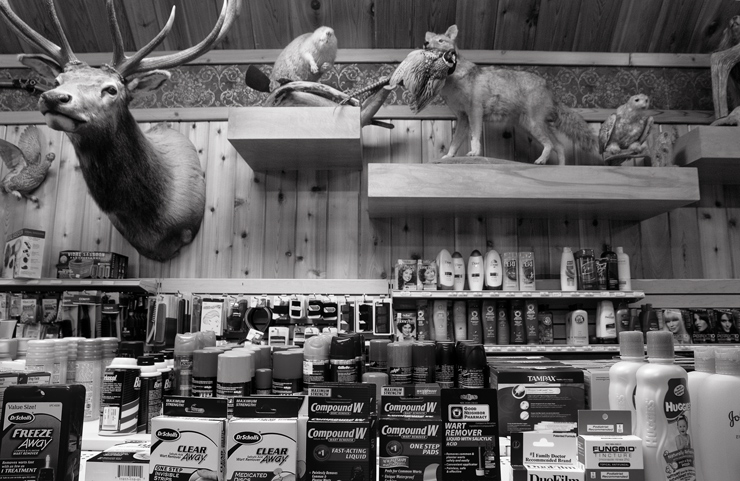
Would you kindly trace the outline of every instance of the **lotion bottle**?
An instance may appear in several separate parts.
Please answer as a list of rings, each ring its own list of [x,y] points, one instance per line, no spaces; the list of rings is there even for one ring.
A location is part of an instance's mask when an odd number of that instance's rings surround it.
[[[468,286],[471,291],[482,291],[484,283],[484,273],[483,258],[481,254],[478,250],[474,250],[471,254],[468,260],[467,272]]]
[[[501,290],[503,278],[502,275],[502,266],[500,254],[495,250],[491,249],[486,253],[485,260],[485,288],[489,290]]]
[[[576,272],[576,267],[573,253],[570,247],[564,247],[561,257],[560,274],[561,291],[577,291]]]
[[[599,307],[596,322],[596,335],[598,342],[603,343],[610,344],[614,343],[617,337],[615,314],[613,303],[609,300],[601,300],[599,303]]]
[[[568,331],[569,335],[567,341],[567,345],[578,346],[582,346],[589,345],[588,322],[588,315],[581,305],[578,305],[575,310],[569,313],[569,320],[570,327]]]
[[[715,349],[715,366],[716,374],[709,376],[704,383],[703,389],[698,393],[701,411],[695,411],[702,429],[699,433],[699,438],[691,444],[702,451],[701,457],[706,481],[736,481],[740,472],[740,409],[737,404],[740,397],[740,350],[736,347],[723,347]],[[696,439],[695,432],[692,439]]]
[[[628,291],[632,289],[631,284],[630,257],[623,251],[623,247],[616,247],[618,277],[619,291]]]
[[[637,414],[636,435],[642,439],[644,468],[644,479],[652,481],[687,480],[696,480],[694,462],[693,447],[697,442],[688,430],[692,413],[690,396],[687,384],[687,374],[683,367],[675,364],[674,355],[673,334],[667,331],[649,331],[647,335],[647,347],[648,363],[637,370],[636,377],[635,405]],[[711,442],[712,449],[717,449],[716,440]]]
[[[465,263],[463,256],[457,251],[452,254],[453,274],[454,272],[453,290],[457,291],[461,291],[465,289],[466,274]]]
[[[690,420],[690,434],[694,440],[696,476],[698,480],[709,479],[707,475],[709,470],[704,467],[712,465],[706,463],[707,449],[702,449],[701,438],[707,434],[703,432],[703,427],[711,425],[711,419],[705,419],[713,416],[704,416],[706,408],[702,403],[709,401],[702,394],[706,387],[706,381],[715,374],[715,353],[714,348],[696,346],[694,350],[694,371],[688,373],[688,387],[692,400],[692,409],[695,413]],[[714,439],[710,445],[714,448]],[[714,432],[709,434],[713,436]]]
[[[632,412],[632,433],[634,433],[636,424],[636,411],[634,401],[634,396],[636,385],[636,373],[638,369],[645,365],[643,337],[641,332],[631,331],[624,331],[619,333],[620,361],[611,366],[609,370],[609,388],[608,392],[609,410],[626,410]]]
[[[440,290],[449,290],[453,289],[454,283],[454,273],[452,257],[447,249],[442,249],[437,256],[436,260],[438,271],[437,288]]]

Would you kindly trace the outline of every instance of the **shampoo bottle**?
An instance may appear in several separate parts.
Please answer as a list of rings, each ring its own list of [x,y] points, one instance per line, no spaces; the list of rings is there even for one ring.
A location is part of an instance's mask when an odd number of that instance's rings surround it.
[[[469,299],[467,302],[467,338],[476,343],[484,343],[483,337],[481,309],[481,299]]]
[[[614,307],[611,300],[601,300],[599,303],[599,307],[596,322],[596,336],[599,343],[606,344],[610,344],[615,343],[617,336]]]
[[[485,288],[489,290],[501,290],[503,278],[502,275],[502,266],[500,254],[495,250],[491,249],[486,253],[485,260]]]
[[[611,366],[609,370],[609,388],[608,392],[609,410],[626,410],[632,412],[632,434],[635,430],[636,420],[636,411],[634,401],[634,396],[636,385],[636,373],[638,369],[645,365],[643,337],[641,332],[631,331],[624,331],[619,334],[620,361]]]
[[[637,370],[636,377],[635,403],[637,414],[636,435],[642,439],[644,468],[644,478],[651,481],[696,480],[693,449],[696,440],[692,438],[689,429],[692,412],[689,391],[687,387],[687,374],[684,368],[674,363],[673,335],[666,331],[649,331],[647,335],[647,347],[648,363]],[[711,442],[712,449],[717,448],[715,440]]]
[[[694,371],[688,373],[688,388],[692,401],[692,409],[694,413],[690,421],[690,434],[694,440],[696,476],[698,480],[708,479],[708,470],[704,466],[712,466],[706,464],[708,449],[702,449],[701,440],[704,435],[703,428],[710,425],[712,419],[704,419],[705,407],[701,403],[707,401],[706,397],[702,395],[705,388],[706,381],[715,374],[715,353],[714,348],[696,346],[694,350]],[[714,450],[714,438],[710,445]],[[714,436],[713,432],[709,435]],[[714,416],[705,416],[709,418]]]
[[[692,434],[695,440],[692,445],[702,450],[701,456],[705,475],[704,479],[710,481],[736,481],[740,472],[740,409],[737,404],[740,397],[740,350],[736,347],[722,347],[715,350],[715,374],[708,377],[699,395],[701,411],[694,411],[699,418],[699,423],[702,428],[696,441],[696,433]]]
[[[560,272],[560,283],[562,291],[577,291],[576,272],[576,266],[573,253],[570,247],[564,247],[561,257]]]
[[[452,254],[453,274],[454,272],[453,290],[457,291],[461,291],[465,289],[466,274],[465,263],[463,256],[457,251]]]
[[[496,301],[492,299],[485,299],[482,303],[482,313],[483,331],[484,343],[487,345],[495,345],[497,342],[497,330],[496,307]]]
[[[618,261],[617,254],[611,250],[611,245],[605,244],[601,257],[606,260],[606,277],[607,289],[615,291],[619,289],[618,274]]]
[[[511,321],[510,344],[526,344],[526,328],[524,322],[524,301],[517,299],[511,302]]]
[[[450,254],[446,249],[442,249],[437,256],[436,260],[438,269],[437,288],[440,290],[449,290],[453,289],[454,283],[454,272],[452,256]]]
[[[484,272],[483,259],[481,254],[478,250],[474,250],[471,254],[468,260],[467,271],[468,286],[471,291],[479,291],[483,290],[484,280]]]
[[[622,291],[627,291],[632,289],[631,284],[631,276],[629,255],[623,252],[623,247],[617,247],[617,266],[619,290]]]
[[[499,345],[508,345],[510,336],[509,313],[509,302],[505,300],[500,300],[495,303],[495,317],[497,337]]]
[[[617,310],[615,315],[616,327],[618,334],[624,331],[628,331],[632,330],[630,327],[630,310],[626,302],[620,302]]]

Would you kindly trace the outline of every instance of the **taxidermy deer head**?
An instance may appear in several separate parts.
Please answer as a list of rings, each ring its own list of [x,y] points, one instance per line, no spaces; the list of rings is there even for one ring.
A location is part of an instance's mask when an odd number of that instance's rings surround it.
[[[83,176],[91,196],[121,234],[145,257],[163,262],[177,255],[181,247],[190,243],[199,231],[205,208],[205,180],[195,148],[186,137],[162,124],[156,125],[146,132],[141,131],[128,108],[132,98],[160,87],[171,75],[162,69],[177,67],[196,58],[209,50],[223,38],[237,15],[241,0],[225,0],[219,17],[211,33],[198,44],[180,52],[150,58],[146,58],[166,37],[174,24],[175,7],[162,31],[145,46],[130,57],[126,55],[112,0],[106,0],[109,26],[112,32],[114,48],[112,62],[99,68],[89,66],[76,58],[63,31],[52,0],[46,0],[45,5],[61,46],[55,44],[35,31],[11,10],[8,0],[0,0],[0,14],[19,37],[46,54],[19,55],[19,61],[55,82],[55,88],[44,92],[39,99],[39,107],[49,128],[66,132],[75,149]]]

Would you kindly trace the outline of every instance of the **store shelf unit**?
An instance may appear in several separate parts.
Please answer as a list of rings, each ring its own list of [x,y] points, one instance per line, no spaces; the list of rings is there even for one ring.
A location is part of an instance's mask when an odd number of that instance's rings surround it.
[[[168,293],[186,292],[195,293],[224,294],[254,294],[275,295],[298,294],[310,295],[315,294],[338,295],[389,295],[389,285],[387,280],[379,279],[235,279],[163,278],[159,282],[159,293]]]
[[[723,184],[740,184],[740,146],[737,141],[738,131],[737,127],[719,126],[699,126],[678,138],[673,151],[675,165],[687,167],[697,167],[700,181],[708,183]]]
[[[669,167],[662,168],[587,166],[542,166],[512,162],[503,164],[396,164],[372,163],[368,165],[368,212],[374,217],[461,215],[467,216],[490,215],[505,216],[585,218],[592,217],[628,220],[643,220],[700,200],[697,169]]]
[[[131,292],[148,293],[152,294],[158,291],[158,281],[155,279],[61,279],[45,278],[43,279],[4,279],[0,280],[0,292],[39,291],[68,291],[93,290]]]
[[[283,107],[275,108],[253,107],[233,108],[229,109],[228,130],[228,139],[237,151],[254,171],[281,170],[362,170],[362,155],[360,113],[359,107],[339,106],[337,107]]]

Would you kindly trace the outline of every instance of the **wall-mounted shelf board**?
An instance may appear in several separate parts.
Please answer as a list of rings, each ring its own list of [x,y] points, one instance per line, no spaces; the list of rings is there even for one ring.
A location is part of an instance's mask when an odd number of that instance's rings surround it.
[[[351,106],[331,107],[253,107],[231,108],[229,113],[227,138],[237,151],[254,171],[281,170],[362,170],[362,154],[360,116],[360,108]]]
[[[525,299],[529,298],[548,299],[616,299],[633,300],[643,298],[646,293],[639,291],[571,291],[549,290],[523,291],[506,291],[498,290],[482,291],[422,290],[415,291],[411,290],[393,290],[391,294],[394,299],[486,299],[490,298],[501,299]]]
[[[4,279],[0,280],[0,292],[39,291],[69,291],[92,290],[131,292],[150,293],[156,293],[158,284],[156,279],[66,279],[44,278],[42,279]]]
[[[491,215],[503,217],[525,217],[607,218],[629,220],[643,220],[700,200],[697,169],[670,167],[657,168],[637,167],[581,166],[542,166],[518,163],[494,164],[400,164],[370,163],[368,167],[368,212],[374,217],[459,215],[468,216]]]
[[[389,295],[389,281],[382,279],[246,279],[170,278],[161,278],[159,292],[164,293],[174,293],[181,292],[219,294],[253,294],[278,295],[293,294],[358,295]]]
[[[689,167],[697,167],[700,181],[708,183],[721,184],[740,184],[740,128],[732,126],[699,126],[678,138],[674,147],[673,152],[675,165]]]

